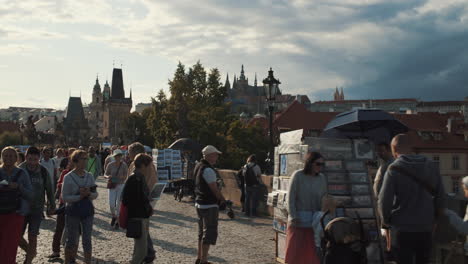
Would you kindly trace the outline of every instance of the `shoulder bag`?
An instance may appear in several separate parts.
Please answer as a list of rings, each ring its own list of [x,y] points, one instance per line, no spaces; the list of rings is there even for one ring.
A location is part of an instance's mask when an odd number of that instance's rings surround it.
[[[107,189],[112,189],[116,188],[117,184],[117,183],[112,182],[112,174],[110,179],[109,177],[109,179],[107,183]],[[122,161],[119,166],[115,175],[117,178],[118,176],[118,174],[122,165]]]
[[[70,204],[66,206],[65,211],[66,215],[83,219],[88,217],[94,215],[94,206],[92,203],[92,201],[87,198],[85,198]],[[80,186],[74,178],[72,174],[68,175],[75,183],[77,185],[81,188],[85,187],[88,180],[88,178],[86,178],[86,183],[82,186]],[[85,177],[90,177],[87,173]]]

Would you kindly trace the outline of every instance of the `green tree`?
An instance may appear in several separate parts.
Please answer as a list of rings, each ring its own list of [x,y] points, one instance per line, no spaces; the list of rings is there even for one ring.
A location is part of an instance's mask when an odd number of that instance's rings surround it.
[[[8,146],[16,145],[20,145],[21,143],[21,134],[18,132],[8,132],[8,131],[0,134],[0,150]]]

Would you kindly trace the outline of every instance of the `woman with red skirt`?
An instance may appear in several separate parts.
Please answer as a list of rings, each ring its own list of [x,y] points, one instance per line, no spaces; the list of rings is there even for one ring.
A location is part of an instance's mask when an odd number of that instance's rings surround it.
[[[317,254],[316,245],[314,239],[314,231],[312,227],[314,213],[321,211],[322,198],[326,194],[327,190],[326,179],[324,175],[320,173],[321,169],[324,165],[324,161],[321,155],[317,152],[309,152],[307,156],[303,170],[299,170],[294,172],[291,178],[288,193],[288,223],[286,243],[286,251],[285,262],[289,264],[320,264],[320,260]]]
[[[18,246],[23,228],[24,216],[29,212],[29,202],[32,198],[32,186],[29,177],[26,172],[15,165],[18,156],[16,150],[11,147],[5,147],[1,153],[0,178],[0,251],[1,263],[8,264],[15,264]]]

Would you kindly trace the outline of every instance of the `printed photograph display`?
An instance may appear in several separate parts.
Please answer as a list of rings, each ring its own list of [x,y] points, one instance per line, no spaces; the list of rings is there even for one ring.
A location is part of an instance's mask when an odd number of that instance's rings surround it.
[[[309,150],[311,150],[319,152],[323,155],[325,160],[341,160],[352,159],[353,157],[352,141],[345,139],[339,139],[317,138],[304,138],[305,144],[309,145]]]
[[[373,159],[373,148],[369,141],[368,140],[364,140],[358,139],[353,141],[354,143],[354,145],[355,155],[357,159]]]
[[[347,184],[329,184],[328,187],[329,194],[334,195],[348,195],[350,194],[349,189]]]
[[[362,171],[366,169],[365,164],[362,160],[349,160],[345,162],[345,167],[347,170],[354,171]]]
[[[347,176],[345,172],[327,172],[325,174],[327,178],[329,183],[343,183],[347,181]]]
[[[349,173],[349,177],[351,182],[354,183],[367,183],[368,181],[368,177],[367,173]]]
[[[347,207],[352,205],[352,198],[349,196],[332,196],[335,200],[337,204],[338,207]]]
[[[366,206],[370,206],[372,205],[370,196],[368,195],[364,195],[362,196],[353,196],[352,199],[352,205],[355,206],[359,207],[359,206],[363,207]]]
[[[351,192],[353,195],[360,194],[369,194],[369,186],[366,184],[352,184],[351,187]]]
[[[342,170],[343,168],[343,162],[340,160],[329,160],[325,161],[325,170],[329,171]]]

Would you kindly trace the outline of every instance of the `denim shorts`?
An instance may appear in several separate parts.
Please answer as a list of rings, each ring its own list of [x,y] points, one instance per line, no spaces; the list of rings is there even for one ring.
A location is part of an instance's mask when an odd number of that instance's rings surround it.
[[[197,208],[197,212],[199,219],[198,223],[199,227],[199,241],[203,241],[203,244],[215,245],[217,240],[218,232],[218,225],[219,209],[217,206],[212,208],[204,209]]]
[[[23,228],[23,234],[25,233],[26,229],[27,227],[28,229],[28,233],[29,235],[38,236],[39,234],[40,227],[42,220],[42,212],[34,212],[25,216]]]

